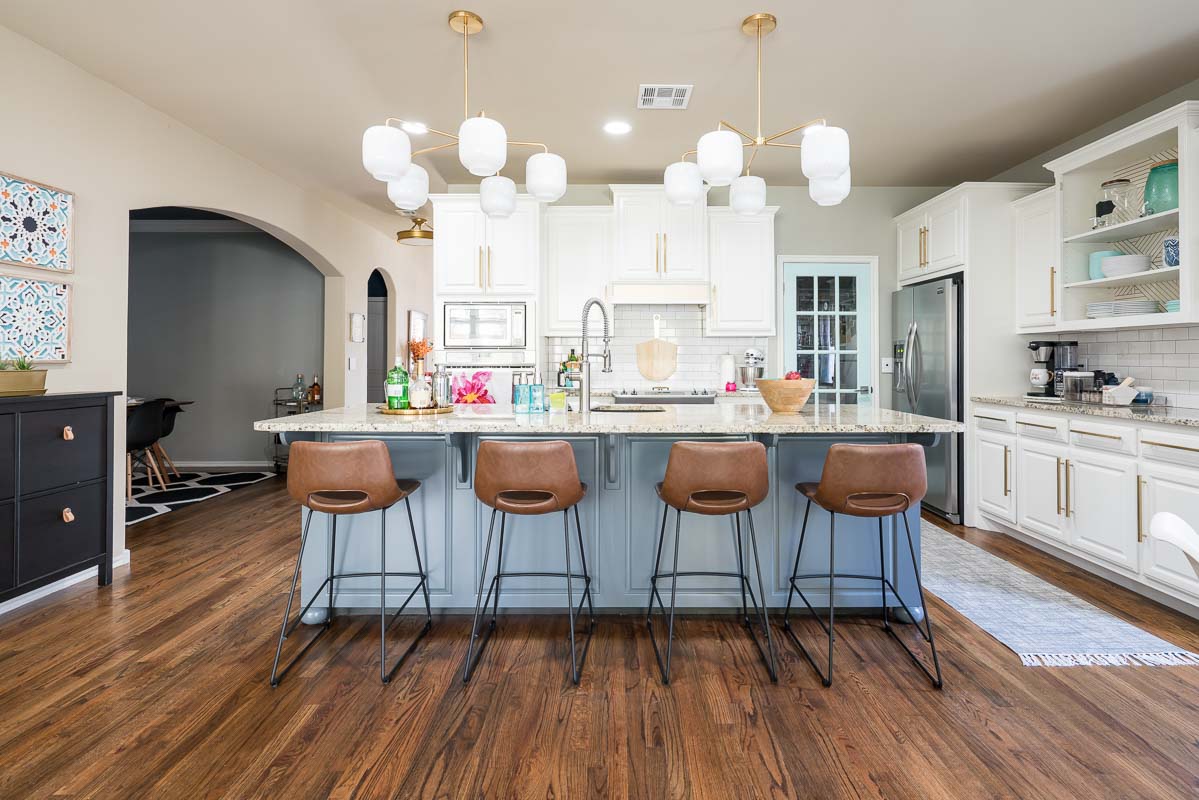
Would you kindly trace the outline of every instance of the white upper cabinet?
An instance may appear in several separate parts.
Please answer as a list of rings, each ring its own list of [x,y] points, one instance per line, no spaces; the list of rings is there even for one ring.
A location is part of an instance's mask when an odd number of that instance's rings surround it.
[[[928,206],[925,239],[925,263],[926,271],[933,272],[952,269],[964,265],[966,260],[966,226],[967,198],[964,193],[932,203]]]
[[[1056,188],[1051,187],[1012,203],[1012,263],[1016,284],[1016,321],[1019,328],[1047,326],[1054,324],[1060,294],[1058,284],[1058,196]]]
[[[708,275],[706,245],[706,206],[702,204],[685,207],[675,207],[667,201],[663,188],[656,185],[613,185],[614,223],[614,261],[612,279],[616,281],[705,281]]]
[[[898,277],[900,281],[915,279],[924,271],[924,247],[925,215],[921,212],[900,219],[896,224],[898,249],[897,253]]]
[[[545,209],[543,232],[544,296],[540,305],[543,316],[542,334],[559,336],[581,335],[581,313],[584,303],[591,297],[604,297],[611,262],[613,209],[608,206],[550,206]]]
[[[539,287],[540,208],[537,202],[529,196],[518,197],[516,210],[509,218],[491,220],[480,210],[478,194],[433,195],[434,259],[435,291],[442,295],[470,295],[491,294],[536,295]]]
[[[711,297],[708,307],[707,332],[712,335],[775,335],[775,271],[774,222],[777,207],[767,207],[757,215],[747,216],[737,214],[726,208],[711,208],[707,213]]]

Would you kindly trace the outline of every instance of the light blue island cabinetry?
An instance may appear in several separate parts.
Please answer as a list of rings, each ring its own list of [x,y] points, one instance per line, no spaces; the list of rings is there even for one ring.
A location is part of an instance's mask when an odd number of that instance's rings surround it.
[[[661,412],[534,415],[503,419],[454,414],[439,418],[387,417],[367,406],[325,411],[255,423],[256,430],[281,432],[285,437],[340,441],[377,438],[388,443],[397,476],[420,479],[422,487],[410,498],[435,608],[464,611],[473,609],[490,511],[476,500],[472,486],[474,455],[481,440],[559,439],[570,442],[588,492],[580,511],[596,607],[613,611],[644,608],[663,507],[653,488],[663,478],[671,444],[678,440],[760,441],[767,447],[772,481],[770,496],[754,513],[770,606],[784,605],[805,505],[794,484],[818,479],[828,446],[838,442],[879,443],[914,441],[929,445],[936,436],[961,432],[962,424],[865,406],[846,406],[794,415],[773,415],[762,405],[670,406]],[[510,518],[504,556],[507,569],[561,571],[563,559],[562,521],[558,515]],[[729,570],[736,558],[732,519],[684,515],[680,564],[682,570]],[[877,521],[843,517],[838,523],[837,564],[838,571],[879,574]],[[378,569],[378,515],[340,520],[335,566],[338,572]],[[566,587],[559,578],[514,578],[505,580],[501,605],[510,608],[563,607]],[[740,591],[733,579],[682,578],[677,599],[682,608],[732,608],[740,604]],[[886,571],[909,607],[919,607],[910,557],[889,520],[884,520]],[[328,570],[328,521],[317,518],[302,567],[303,600],[308,601]],[[401,505],[388,512],[388,571],[415,570],[404,509]],[[827,570],[828,514],[818,508],[812,510],[801,573]],[[368,608],[378,606],[377,578],[341,580],[333,596],[336,608]],[[841,580],[837,588],[838,607],[877,608],[882,601],[877,581]],[[399,606],[413,583],[396,577],[388,583],[388,605]],[[808,595],[815,605],[827,604],[827,589],[815,580]],[[323,618],[323,600],[317,599],[307,621]],[[919,508],[909,511],[913,533],[919,535]]]

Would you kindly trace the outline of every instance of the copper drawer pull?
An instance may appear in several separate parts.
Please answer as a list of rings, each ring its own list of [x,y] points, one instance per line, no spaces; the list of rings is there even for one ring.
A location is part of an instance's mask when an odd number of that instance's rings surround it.
[[[1070,504],[1071,492],[1071,463],[1069,459],[1066,459],[1064,472],[1065,482],[1065,515],[1067,518],[1071,516],[1071,508]]]
[[[72,510],[68,507],[62,510],[61,515],[62,521],[65,523],[71,523],[75,520],[75,516]]]
[[[1087,431],[1083,430],[1077,430],[1076,428],[1073,432],[1094,437],[1120,441],[1123,437],[1119,435],[1113,435]]]
[[[1010,470],[1010,452],[1008,447],[1004,445],[1004,483],[1003,492],[1005,497],[1010,496],[1010,480],[1009,476]]]
[[[62,435],[63,440],[68,441],[73,441],[75,437],[72,426],[68,425],[63,428]]]
[[[1196,448],[1179,445],[1147,440],[1142,440],[1142,444],[1154,446],[1162,447],[1190,452],[1199,453],[1199,448]]]
[[[1006,419],[996,417],[976,414],[972,415],[977,419],[981,419],[998,422],[1006,422]]]
[[[1142,489],[1144,481],[1136,474],[1137,489],[1136,502],[1137,524],[1137,542],[1140,543],[1144,541],[1143,521],[1143,508]]]
[[[1057,426],[1030,422],[1017,420],[1015,424],[1038,428],[1052,430],[1057,430]]]
[[[1055,287],[1056,269],[1051,266],[1050,269],[1049,295],[1050,299],[1050,316],[1056,316],[1055,293]]]

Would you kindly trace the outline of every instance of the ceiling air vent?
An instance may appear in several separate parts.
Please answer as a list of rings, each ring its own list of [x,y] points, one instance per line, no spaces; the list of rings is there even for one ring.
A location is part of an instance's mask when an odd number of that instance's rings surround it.
[[[641,84],[639,92],[638,109],[655,109],[678,110],[687,109],[693,87],[692,85]]]

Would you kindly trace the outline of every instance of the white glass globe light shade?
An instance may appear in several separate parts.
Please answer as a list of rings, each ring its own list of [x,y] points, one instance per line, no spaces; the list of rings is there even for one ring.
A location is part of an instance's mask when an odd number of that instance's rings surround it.
[[[669,202],[678,206],[692,206],[703,199],[703,179],[697,164],[685,161],[679,161],[669,165],[664,172],[664,191]]]
[[[480,184],[480,204],[483,211],[489,218],[507,218],[514,212],[516,203],[516,187],[514,182],[506,177],[493,175],[482,180]]]
[[[471,174],[482,177],[495,175],[506,164],[507,136],[504,127],[496,120],[484,117],[472,117],[463,121],[459,129],[458,153],[460,162]]]
[[[810,180],[821,179],[835,179],[848,169],[850,161],[849,139],[846,130],[837,127],[821,126],[809,129],[805,134],[802,141],[801,160],[802,173]]]
[[[743,152],[741,137],[732,131],[718,130],[709,132],[700,137],[697,146],[697,164],[703,179],[711,186],[727,186],[742,172]]]
[[[427,171],[419,165],[413,164],[409,169],[399,180],[389,181],[387,185],[388,197],[397,208],[407,211],[415,211],[427,202],[429,190],[429,177]]]
[[[730,206],[734,212],[743,215],[755,215],[764,209],[766,202],[766,184],[763,178],[751,175],[738,177],[732,182],[730,190]]]
[[[844,200],[850,192],[851,186],[851,172],[848,167],[839,177],[831,179],[815,179],[809,182],[809,194],[812,200],[821,206],[835,206]]]
[[[362,162],[365,169],[376,179],[382,181],[392,181],[400,179],[408,170],[411,165],[411,146],[409,136],[400,129],[385,125],[377,125],[367,128],[364,132],[362,142]]]
[[[567,165],[562,157],[552,153],[536,153],[529,158],[526,164],[525,182],[527,192],[540,202],[547,203],[557,202],[565,193],[567,188]]]

